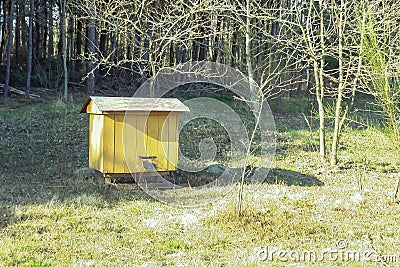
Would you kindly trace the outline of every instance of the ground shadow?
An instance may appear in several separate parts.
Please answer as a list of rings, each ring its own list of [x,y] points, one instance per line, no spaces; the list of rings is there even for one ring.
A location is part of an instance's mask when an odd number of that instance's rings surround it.
[[[167,178],[171,183],[186,187],[197,187],[207,185],[217,186],[227,184],[221,181],[218,183],[217,181],[226,170],[229,181],[239,181],[241,177],[243,169],[233,168],[229,168],[220,164],[215,164],[210,166],[206,169],[198,172],[188,172],[180,170],[174,172],[172,176]],[[259,177],[253,177],[254,173],[249,166],[246,170],[245,179],[245,183],[249,184],[253,180],[261,181],[262,183],[273,184],[281,184],[291,186],[300,186],[305,187],[318,186],[322,186],[325,184],[314,176],[290,170],[282,169],[262,169],[261,174],[268,174],[264,179]]]
[[[282,169],[271,169],[268,174],[268,175],[264,181],[264,183],[273,184],[284,184],[290,186],[301,186],[305,187],[318,186],[322,186],[325,184],[317,178],[313,176],[290,170]]]

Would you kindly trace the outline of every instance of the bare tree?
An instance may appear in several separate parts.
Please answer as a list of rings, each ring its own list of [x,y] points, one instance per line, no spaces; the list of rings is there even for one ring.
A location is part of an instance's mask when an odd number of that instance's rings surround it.
[[[295,13],[289,19],[283,20],[281,23],[287,24],[287,27],[293,31],[293,36],[298,36],[299,45],[293,47],[301,54],[302,62],[306,63],[313,69],[315,88],[314,92],[316,100],[318,104],[319,128],[319,154],[321,159],[325,159],[326,155],[325,118],[324,100],[326,92],[325,81],[325,58],[328,54],[329,48],[326,41],[331,33],[331,24],[325,23],[326,15],[327,0],[311,0],[308,2],[304,2],[294,3],[292,7]],[[289,14],[293,12],[293,11],[288,10]]]
[[[358,28],[365,28],[365,16],[361,15],[359,22],[354,11],[365,5],[365,2],[350,2],[342,0],[339,3],[334,1],[330,6],[332,19],[336,34],[336,40],[334,49],[332,49],[331,56],[337,60],[338,64],[337,69],[332,70],[332,75],[328,75],[328,79],[336,85],[331,90],[330,94],[336,97],[334,116],[334,128],[332,142],[331,157],[330,161],[331,165],[336,165],[338,161],[338,149],[342,127],[353,107],[356,95],[356,91],[365,92],[362,88],[363,85],[361,80],[362,70],[362,55],[364,48],[364,43],[365,33]],[[345,98],[350,98],[350,101],[344,102]]]
[[[337,165],[337,151],[339,142],[339,138],[341,126],[341,120],[340,122],[341,115],[342,103],[344,92],[345,87],[344,74],[344,67],[343,63],[344,59],[344,51],[343,44],[345,24],[345,10],[346,8],[344,0],[340,0],[340,6],[338,11],[339,15],[339,19],[337,23],[337,27],[338,29],[337,33],[338,43],[338,79],[337,96],[335,112],[334,126],[334,130],[332,142],[331,159],[331,165]]]

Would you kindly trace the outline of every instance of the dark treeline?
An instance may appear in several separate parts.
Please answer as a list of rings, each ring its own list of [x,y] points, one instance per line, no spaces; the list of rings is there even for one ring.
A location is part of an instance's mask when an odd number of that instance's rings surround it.
[[[30,86],[61,89],[65,72],[62,65],[63,55],[63,29],[65,30],[66,44],[65,51],[70,85],[86,81],[86,94],[93,94],[99,80],[106,81],[109,88],[116,88],[121,85],[130,86],[134,89],[142,82],[163,67],[171,66],[189,61],[199,61],[206,60],[226,64],[238,68],[260,83],[264,82],[264,87],[272,86],[284,88],[291,84],[291,89],[300,89],[308,86],[306,79],[310,74],[297,55],[286,50],[291,46],[278,40],[287,37],[292,33],[277,21],[285,10],[289,10],[295,2],[289,1],[203,1],[169,1],[165,0],[151,1],[66,1],[66,11],[63,15],[63,0],[0,0],[0,24],[1,32],[0,55],[1,69],[0,82],[8,86],[25,86],[28,93]]]

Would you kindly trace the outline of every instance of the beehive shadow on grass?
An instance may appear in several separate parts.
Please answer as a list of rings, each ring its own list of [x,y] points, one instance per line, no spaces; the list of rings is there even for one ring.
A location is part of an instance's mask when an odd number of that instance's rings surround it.
[[[317,178],[317,177],[307,174],[302,173],[295,171],[284,169],[271,169],[268,174],[268,175],[264,181],[264,183],[273,184],[284,184],[290,186],[300,186],[304,187],[319,186],[324,186],[324,183]]]
[[[314,176],[290,170],[275,168],[270,169],[266,177],[253,177],[254,173],[248,166],[245,173],[245,183],[248,184],[256,182],[259,182],[267,184],[283,184],[289,186],[300,186],[304,187],[319,186],[323,186],[324,183]],[[172,175],[165,178],[170,182],[183,187],[197,187],[209,185],[214,182],[214,187],[219,185],[215,182],[221,175],[224,171],[211,173],[207,169],[197,172],[187,172],[182,170],[178,170],[172,173]],[[236,175],[230,180],[237,182],[240,180],[243,169],[236,168],[238,169],[232,169],[232,175]],[[260,173],[266,173],[265,170]]]

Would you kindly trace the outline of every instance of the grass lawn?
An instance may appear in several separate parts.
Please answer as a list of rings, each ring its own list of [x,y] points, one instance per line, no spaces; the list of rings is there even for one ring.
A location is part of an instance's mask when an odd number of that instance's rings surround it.
[[[317,119],[311,134],[302,113],[309,114],[303,101],[287,100],[288,112],[282,109],[282,103],[272,104],[277,130],[277,147],[274,166],[263,184],[255,191],[244,191],[244,217],[236,217],[235,202],[237,189],[226,193],[224,188],[210,189],[210,194],[227,193],[222,197],[204,206],[192,208],[180,208],[158,202],[133,185],[117,185],[110,188],[99,185],[95,177],[74,175],[75,170],[88,166],[88,114],[79,114],[83,98],[66,105],[58,101],[43,101],[13,100],[0,105],[0,266],[400,266],[400,206],[392,200],[394,186],[400,163],[389,143],[383,136],[372,130],[349,125],[344,128],[338,166],[332,167],[320,161],[316,149],[318,145]],[[189,140],[184,135],[181,140]]]

